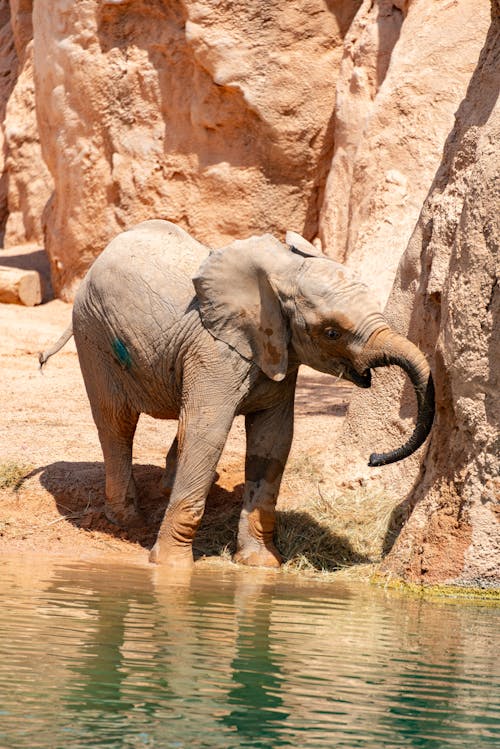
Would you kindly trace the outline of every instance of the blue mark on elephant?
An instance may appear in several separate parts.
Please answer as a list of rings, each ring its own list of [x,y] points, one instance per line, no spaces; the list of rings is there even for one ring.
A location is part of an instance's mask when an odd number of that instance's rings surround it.
[[[130,354],[124,342],[119,338],[115,338],[112,345],[113,350],[116,356],[123,368],[128,370],[130,367],[132,362]]]

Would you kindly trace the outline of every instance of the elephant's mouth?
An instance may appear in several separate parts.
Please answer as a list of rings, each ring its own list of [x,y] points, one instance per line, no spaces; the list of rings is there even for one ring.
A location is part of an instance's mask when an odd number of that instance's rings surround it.
[[[359,387],[364,388],[369,388],[371,385],[371,372],[369,368],[360,373],[352,367],[349,367],[345,369],[343,376],[345,379],[349,380]]]

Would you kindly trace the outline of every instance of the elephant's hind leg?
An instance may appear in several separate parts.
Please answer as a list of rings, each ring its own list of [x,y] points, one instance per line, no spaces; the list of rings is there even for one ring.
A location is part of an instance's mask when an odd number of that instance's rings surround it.
[[[85,351],[77,333],[76,340],[79,351],[80,364],[95,423],[97,428],[105,464],[105,514],[110,521],[123,527],[145,524],[138,510],[137,494],[132,472],[132,443],[139,415],[129,404],[125,393],[118,382],[113,379],[110,373],[109,361],[101,359],[98,353]]]
[[[112,418],[96,419],[96,423],[104,457],[106,474],[105,491],[106,496],[105,513],[108,520],[122,527],[130,527],[144,524],[144,519],[139,510],[136,487],[132,473],[132,447],[135,430],[139,414],[129,411],[124,414],[123,409],[118,417]]]

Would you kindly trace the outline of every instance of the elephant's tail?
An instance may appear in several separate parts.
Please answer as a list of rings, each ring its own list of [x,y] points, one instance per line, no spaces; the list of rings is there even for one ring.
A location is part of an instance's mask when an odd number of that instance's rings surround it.
[[[73,335],[73,326],[71,322],[70,324],[63,333],[54,345],[50,348],[43,352],[39,352],[39,359],[40,369],[41,371],[44,365],[50,357],[59,351],[68,341]]]

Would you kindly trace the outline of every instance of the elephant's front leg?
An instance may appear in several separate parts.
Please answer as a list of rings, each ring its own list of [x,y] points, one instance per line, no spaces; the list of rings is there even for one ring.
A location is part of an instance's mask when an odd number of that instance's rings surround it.
[[[274,544],[275,506],[283,472],[290,450],[293,434],[294,390],[283,402],[271,409],[246,416],[247,446],[243,507],[239,523],[237,546],[234,561],[252,566],[279,567],[281,563],[281,557]]]
[[[193,563],[192,543],[203,514],[207,495],[214,479],[217,465],[231,426],[237,406],[226,393],[220,393],[216,399],[212,388],[211,392],[194,394],[183,407],[179,419],[178,442],[178,458],[171,498],[159,531],[157,540],[150,554],[150,561],[177,567],[190,567]],[[203,402],[210,400],[209,405]]]

